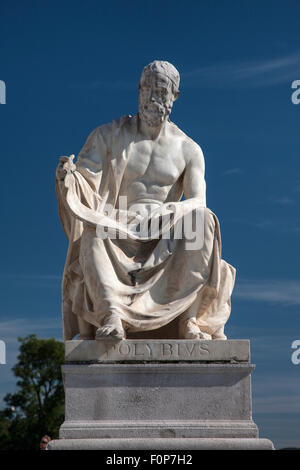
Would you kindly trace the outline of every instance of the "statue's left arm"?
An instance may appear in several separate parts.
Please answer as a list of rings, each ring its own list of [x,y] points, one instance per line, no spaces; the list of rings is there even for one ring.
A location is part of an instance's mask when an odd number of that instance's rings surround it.
[[[185,199],[197,199],[200,206],[206,207],[206,194],[205,171],[205,163],[203,154],[201,149],[194,141],[188,140],[190,141],[184,141],[183,146],[183,151],[186,162],[186,166],[183,179],[183,187],[184,195]]]

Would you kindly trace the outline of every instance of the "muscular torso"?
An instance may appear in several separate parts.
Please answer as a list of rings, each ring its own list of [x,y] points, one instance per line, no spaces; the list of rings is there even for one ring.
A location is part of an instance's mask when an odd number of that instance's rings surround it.
[[[183,191],[186,199],[197,197],[200,205],[206,206],[204,170],[204,158],[200,147],[188,137],[173,123],[167,122],[157,138],[149,138],[138,131],[136,135],[132,134],[132,139],[127,154],[126,168],[123,173],[115,208],[125,208],[120,198],[126,196],[126,209],[131,209],[131,205],[142,204],[152,202],[156,205],[162,205],[167,202],[179,201]],[[90,174],[96,175],[91,184],[95,187],[100,183],[96,176],[100,172],[99,157],[103,147],[97,148],[98,127],[91,135],[81,153],[75,166],[89,169],[84,175],[88,179]],[[107,138],[108,142],[110,138],[109,132]]]
[[[186,164],[185,157],[183,153],[182,144],[184,136],[174,125],[168,124],[164,134],[156,140],[147,140],[140,135],[138,135],[135,142],[131,147],[128,161],[120,189],[119,196],[126,196],[129,206],[145,200],[155,201],[161,204],[167,200],[171,190],[183,174]]]

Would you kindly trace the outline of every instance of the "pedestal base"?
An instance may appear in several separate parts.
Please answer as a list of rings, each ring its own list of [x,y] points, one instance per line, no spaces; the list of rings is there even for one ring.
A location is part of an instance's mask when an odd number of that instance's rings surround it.
[[[138,449],[150,450],[163,449],[272,449],[274,445],[267,439],[258,439],[258,428],[252,420],[252,408],[250,375],[254,368],[250,363],[249,341],[126,340],[118,343],[89,341],[72,341],[66,343],[66,364],[62,367],[64,379],[66,399],[65,421],[60,429],[59,440],[50,442],[49,449],[101,449],[105,450]]]
[[[151,438],[153,439],[139,438],[135,439],[131,438],[111,439],[62,439],[50,441],[48,445],[48,450],[136,450],[184,450],[188,451],[199,450],[275,450],[271,441],[267,439],[250,438],[234,438],[230,439],[206,438]]]

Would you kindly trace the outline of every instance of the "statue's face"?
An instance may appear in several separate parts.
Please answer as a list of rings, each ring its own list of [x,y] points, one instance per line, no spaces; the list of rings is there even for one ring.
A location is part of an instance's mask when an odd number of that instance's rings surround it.
[[[145,121],[148,126],[153,127],[158,127],[169,115],[171,111],[175,97],[173,93],[171,80],[162,74],[158,73],[149,73],[141,77],[139,92],[139,115],[142,120]]]

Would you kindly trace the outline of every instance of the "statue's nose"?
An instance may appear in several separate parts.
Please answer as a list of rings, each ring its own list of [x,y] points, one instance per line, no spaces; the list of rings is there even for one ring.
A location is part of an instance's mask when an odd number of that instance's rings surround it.
[[[150,100],[151,102],[155,102],[157,99],[157,93],[155,89],[152,89],[151,92],[150,96]]]

